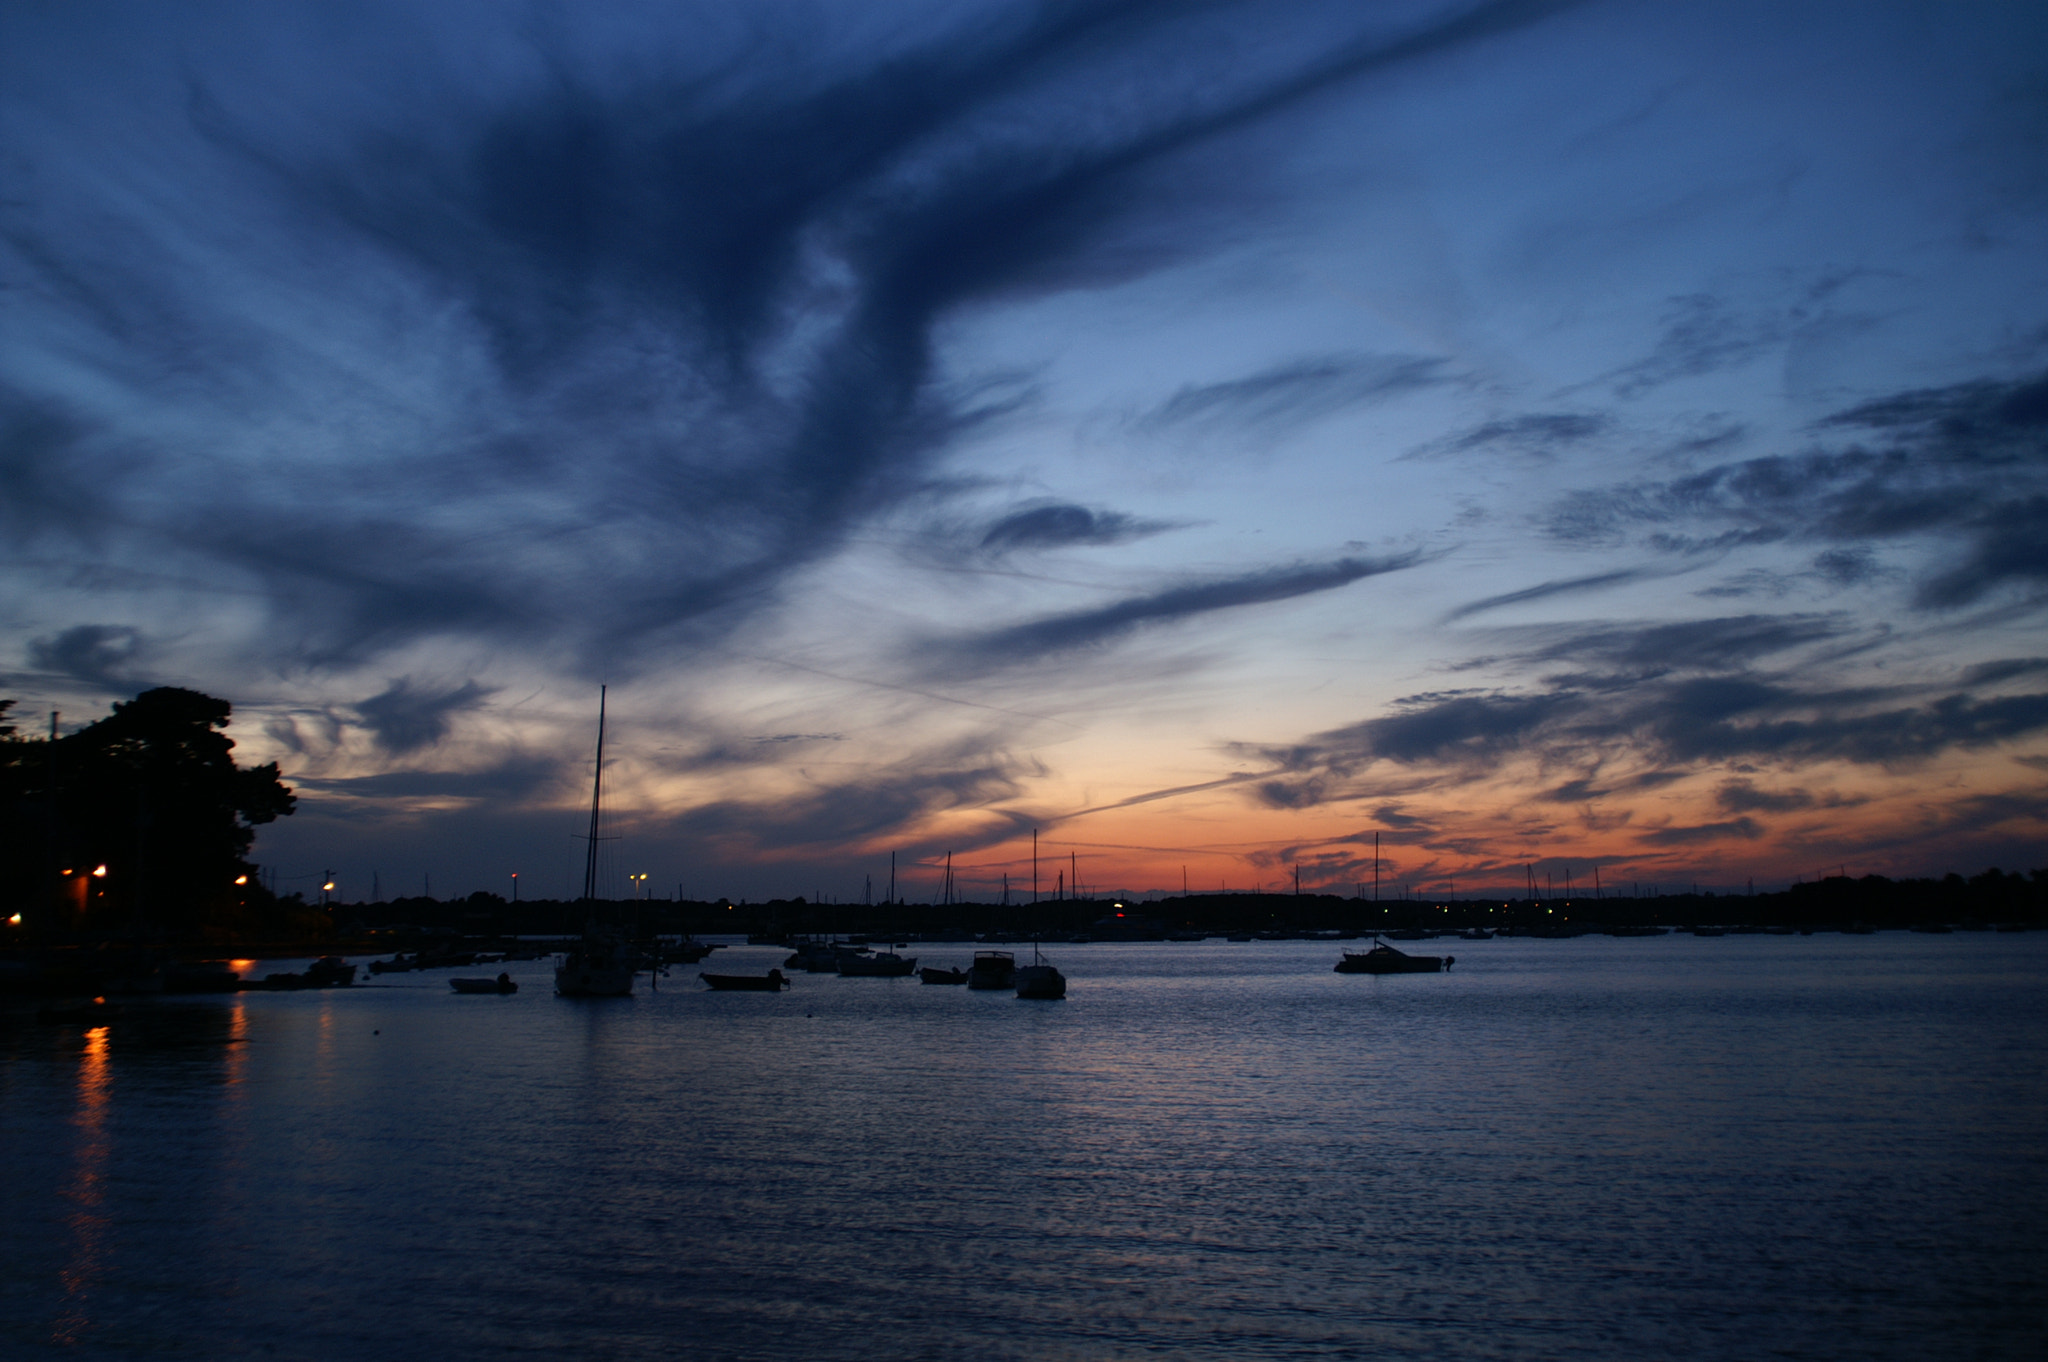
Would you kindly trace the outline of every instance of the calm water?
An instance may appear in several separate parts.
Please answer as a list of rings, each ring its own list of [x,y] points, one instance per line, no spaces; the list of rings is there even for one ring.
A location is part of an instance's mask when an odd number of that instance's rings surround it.
[[[164,999],[89,1033],[11,1013],[0,1036],[7,1231],[0,1243],[0,1352],[10,1357],[1108,1358],[1113,1357],[2036,1357],[2048,1307],[2048,935],[1450,942],[1452,974],[1385,979],[1331,974],[1337,947],[1299,943],[1059,947],[1071,998],[1048,1004],[896,980],[800,976],[784,995],[709,994],[681,967],[658,993],[604,1003],[553,998],[544,965],[516,966],[517,996],[456,997],[439,971],[342,992]],[[738,946],[712,957],[726,971],[767,968],[782,952]],[[925,963],[964,963],[971,948],[924,946]]]

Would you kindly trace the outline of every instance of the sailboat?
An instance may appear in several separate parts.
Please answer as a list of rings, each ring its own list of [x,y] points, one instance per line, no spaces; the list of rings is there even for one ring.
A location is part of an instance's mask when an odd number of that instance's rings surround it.
[[[1022,999],[1054,1000],[1065,998],[1066,979],[1057,969],[1043,958],[1034,938],[1031,964],[1018,966],[1014,974],[1016,997]]]
[[[627,932],[621,925],[599,923],[595,917],[598,873],[606,688],[601,686],[598,733],[583,896],[589,914],[582,939],[566,953],[556,970],[556,991],[559,996],[582,997],[631,996],[639,959]]]
[[[1012,976],[1015,986],[1015,997],[1022,999],[1056,1000],[1065,998],[1066,984],[1064,976],[1043,958],[1034,934],[1032,964],[1016,967]],[[1037,890],[1037,830],[1033,829],[1033,890],[1035,903]],[[980,964],[982,953],[977,953],[976,964]]]

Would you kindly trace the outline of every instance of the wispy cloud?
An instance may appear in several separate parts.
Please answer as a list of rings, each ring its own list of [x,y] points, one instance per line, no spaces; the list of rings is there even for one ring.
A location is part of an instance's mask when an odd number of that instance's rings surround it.
[[[1548,530],[1562,542],[1587,545],[1621,542],[1641,530],[1645,546],[1684,553],[1787,540],[1817,540],[1841,545],[1816,559],[1815,569],[1843,583],[1872,576],[1869,544],[1919,536],[1945,548],[1948,563],[1922,579],[1914,599],[1923,609],[1972,605],[2005,586],[2035,589],[2048,578],[2048,561],[2036,532],[2048,503],[2048,378],[2018,381],[1979,380],[1939,389],[1917,390],[1857,405],[1821,421],[1815,429],[1829,435],[1855,431],[1880,441],[1727,463],[1666,482],[1639,482],[1571,494],[1551,508]]]
[[[1267,804],[1291,808],[1374,794],[1370,773],[1379,765],[1434,772],[1442,787],[1489,780],[1515,763],[1599,773],[1569,780],[1546,797],[1574,803],[1645,789],[1741,760],[1804,765],[1828,761],[1903,770],[1956,751],[1982,750],[2048,731],[2048,694],[1987,695],[1936,686],[1869,688],[1824,687],[1791,671],[1759,672],[1749,664],[1837,636],[1839,622],[1819,618],[1751,616],[1689,623],[1591,630],[1523,652],[1523,667],[1573,656],[1614,669],[1554,676],[1529,688],[1430,692],[1405,697],[1380,716],[1321,733],[1292,746],[1257,749],[1274,771],[1258,788]],[[1718,800],[1730,813],[1780,812],[1810,804],[1805,795],[1769,793],[1742,779],[1722,785]],[[2027,673],[2025,666],[1969,677],[1972,686]]]
[[[1183,584],[1080,611],[1074,611],[1000,628],[941,645],[952,667],[969,672],[1027,664],[1049,656],[1101,645],[1143,627],[1161,625],[1215,612],[1272,603],[1343,587],[1362,579],[1415,566],[1423,556],[1417,551],[1379,559],[1343,558],[1324,563],[1279,568],[1219,579]]]
[[[1137,420],[1141,428],[1158,433],[1193,424],[1223,423],[1267,430],[1306,423],[1348,408],[1442,385],[1452,381],[1444,360],[1413,356],[1338,355],[1295,360],[1240,378],[1205,384],[1186,385]]]
[[[842,546],[851,528],[922,490],[933,462],[979,409],[934,372],[934,326],[967,303],[1129,277],[1229,238],[1183,221],[1167,254],[1129,251],[1132,224],[1210,193],[1190,158],[1333,87],[1469,46],[1547,17],[1558,4],[1493,0],[1414,22],[1338,24],[1310,54],[1241,65],[1228,81],[1187,83],[1175,73],[1190,16],[1183,6],[1128,0],[962,22],[876,48],[865,63],[789,61],[759,68],[689,42],[649,42],[620,70],[584,52],[532,50],[530,70],[437,95],[401,63],[366,78],[317,128],[259,116],[260,92],[200,77],[184,126],[156,124],[188,164],[184,186],[137,213],[113,190],[97,208],[111,225],[88,240],[17,215],[6,244],[31,318],[138,408],[171,405],[199,423],[237,418],[269,447],[185,460],[142,423],[88,415],[67,394],[9,391],[5,465],[26,471],[9,503],[31,535],[62,543],[80,523],[263,586],[277,637],[299,663],[351,666],[425,637],[550,638],[618,673],[618,637],[634,637],[645,661],[756,615],[790,575]],[[804,39],[763,15],[741,41],[802,50]],[[312,327],[303,300],[360,298],[360,310]],[[148,477],[107,479],[106,463],[140,459]],[[276,234],[252,257],[243,233],[258,220]],[[1252,23],[1256,15],[1223,5],[1202,22]],[[422,364],[447,396],[428,398]]]
[[[1474,601],[1448,612],[1442,622],[1449,623],[1501,607],[1533,601],[1593,592],[1655,576],[1667,575],[1640,568],[1630,568],[1567,579],[1555,580]]]
[[[1505,452],[1533,458],[1551,458],[1588,442],[1607,432],[1613,425],[1612,417],[1596,412],[1563,412],[1559,413],[1531,413],[1494,419],[1471,429],[1443,438],[1424,447],[1422,453],[1467,453],[1480,450]]]

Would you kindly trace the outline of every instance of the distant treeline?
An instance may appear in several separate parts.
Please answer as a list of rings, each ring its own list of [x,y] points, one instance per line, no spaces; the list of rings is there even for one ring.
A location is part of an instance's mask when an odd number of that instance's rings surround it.
[[[1651,897],[1575,895],[1568,899],[1421,899],[1397,901],[1309,894],[1202,894],[1137,901],[1065,899],[1006,905],[977,903],[818,904],[801,897],[760,902],[508,900],[484,891],[454,901],[415,897],[334,907],[344,930],[407,926],[472,935],[572,934],[593,916],[658,933],[735,933],[885,934],[1082,932],[1139,937],[1189,930],[1316,931],[1488,926],[1538,929],[1597,926],[1745,925],[1835,928],[1857,924],[1897,928],[1935,923],[2048,925],[2048,867],[2023,874],[1991,869],[1975,876],[1896,880],[1874,875],[1797,884],[1785,891],[1750,895],[1684,894]]]

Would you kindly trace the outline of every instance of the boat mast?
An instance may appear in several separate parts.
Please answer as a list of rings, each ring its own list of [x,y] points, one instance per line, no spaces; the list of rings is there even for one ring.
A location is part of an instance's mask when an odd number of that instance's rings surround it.
[[[596,750],[596,767],[593,778],[593,788],[583,893],[583,899],[587,902],[594,901],[598,874],[600,831],[601,787],[607,686],[600,686],[600,710]]]

